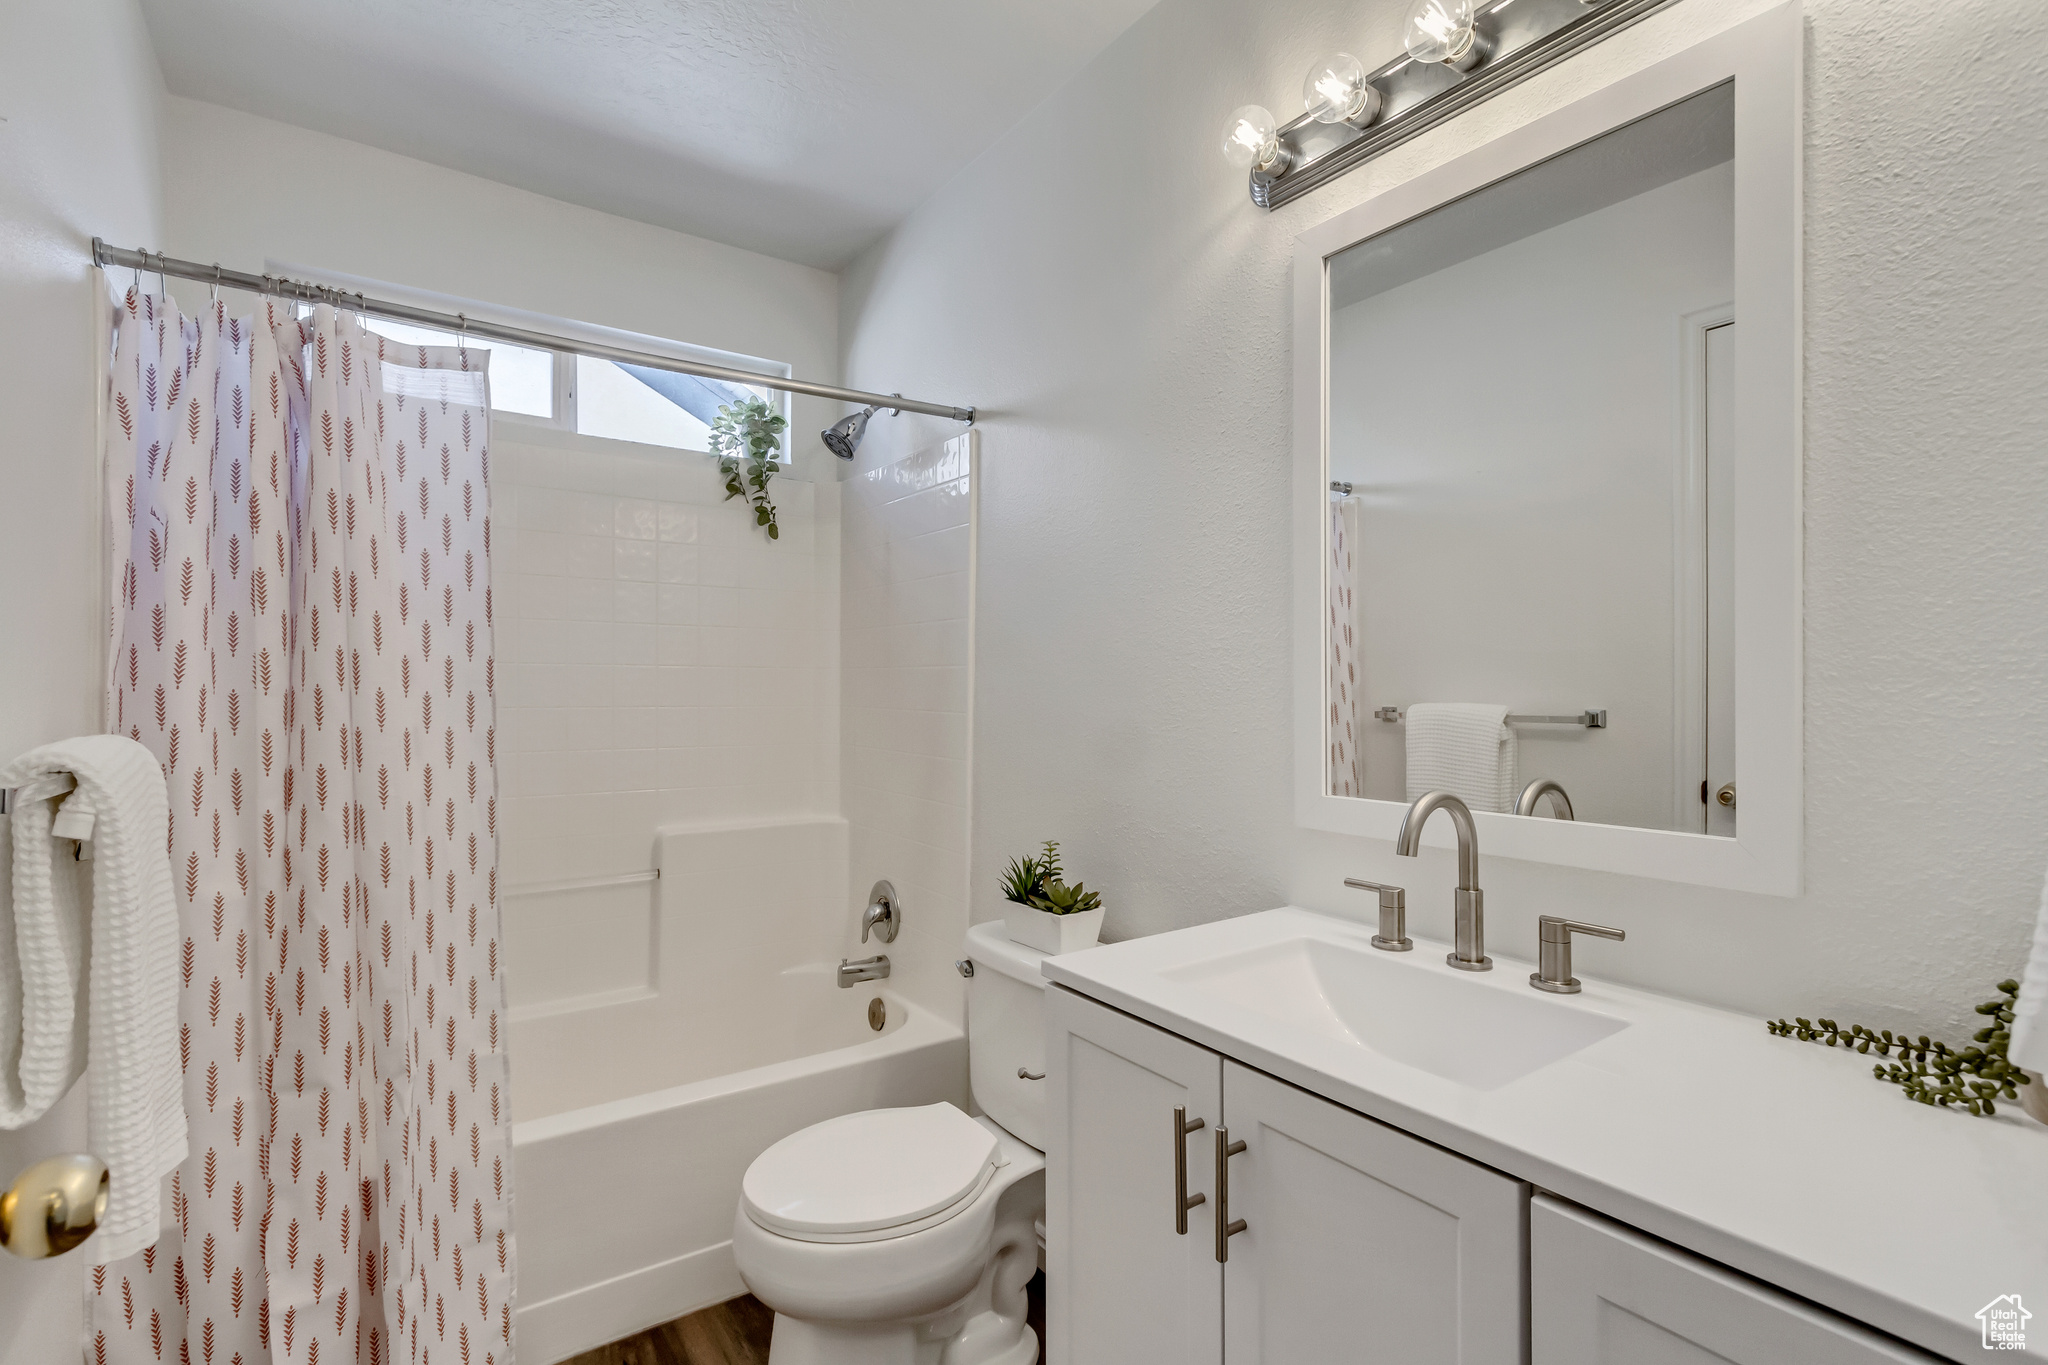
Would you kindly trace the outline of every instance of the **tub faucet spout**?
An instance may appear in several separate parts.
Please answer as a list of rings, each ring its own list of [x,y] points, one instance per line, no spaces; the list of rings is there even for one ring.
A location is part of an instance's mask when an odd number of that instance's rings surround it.
[[[887,955],[878,955],[858,960],[842,959],[837,970],[837,983],[840,988],[850,988],[860,981],[887,979],[891,974],[891,964]]]
[[[1424,794],[1410,806],[1397,837],[1396,852],[1404,856],[1419,856],[1422,827],[1439,808],[1451,815],[1458,843],[1458,881],[1454,896],[1455,920],[1453,951],[1446,956],[1449,966],[1468,971],[1488,971],[1493,965],[1483,949],[1483,894],[1478,883],[1478,855],[1476,829],[1468,804],[1452,793],[1437,791]]]

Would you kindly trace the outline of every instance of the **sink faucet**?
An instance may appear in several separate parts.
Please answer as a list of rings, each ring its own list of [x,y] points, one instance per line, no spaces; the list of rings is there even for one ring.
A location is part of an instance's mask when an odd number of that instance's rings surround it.
[[[1472,972],[1491,970],[1493,964],[1484,952],[1483,894],[1478,884],[1478,856],[1476,830],[1470,809],[1464,801],[1451,793],[1437,791],[1424,794],[1410,806],[1396,840],[1396,852],[1403,856],[1419,856],[1422,828],[1438,809],[1446,810],[1453,820],[1458,844],[1458,879],[1454,899],[1455,914],[1454,949],[1445,959],[1452,967]]]
[[[1532,818],[1541,799],[1546,794],[1552,798],[1553,815],[1558,819],[1570,821],[1576,819],[1568,794],[1560,784],[1550,779],[1535,779],[1525,786],[1517,800],[1514,814]]]

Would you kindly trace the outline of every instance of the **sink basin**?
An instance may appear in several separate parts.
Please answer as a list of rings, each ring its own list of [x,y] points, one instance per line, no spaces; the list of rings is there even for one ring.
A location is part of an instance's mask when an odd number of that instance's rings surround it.
[[[1627,1020],[1552,998],[1375,951],[1362,951],[1304,936],[1160,971],[1161,978],[1204,991],[1234,1006],[1478,1090],[1492,1090],[1579,1051],[1627,1027]]]

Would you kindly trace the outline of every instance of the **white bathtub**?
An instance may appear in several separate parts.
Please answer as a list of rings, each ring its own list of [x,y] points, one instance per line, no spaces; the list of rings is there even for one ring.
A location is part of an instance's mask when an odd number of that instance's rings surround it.
[[[661,881],[507,900],[514,1008],[511,1041],[519,1354],[526,1365],[544,1365],[744,1292],[730,1252],[731,1225],[743,1170],[764,1147],[805,1125],[864,1108],[966,1100],[967,1052],[961,1028],[876,983],[840,990],[833,979],[837,961],[858,947],[844,883],[844,822],[809,823],[669,834],[661,840]],[[880,1033],[869,1025],[869,1005],[879,997],[887,1018]],[[549,993],[550,982],[574,982],[581,995]]]

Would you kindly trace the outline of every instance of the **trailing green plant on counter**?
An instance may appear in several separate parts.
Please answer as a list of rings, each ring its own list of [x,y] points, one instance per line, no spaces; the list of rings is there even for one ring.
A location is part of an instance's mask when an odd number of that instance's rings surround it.
[[[1098,893],[1090,892],[1078,881],[1069,886],[1065,881],[1056,841],[1045,841],[1040,855],[1011,859],[1002,876],[1001,888],[1005,899],[1057,915],[1081,913],[1099,908],[1102,902]]]
[[[1873,1077],[1900,1086],[1906,1097],[1924,1104],[1964,1108],[1973,1115],[1994,1116],[1996,1099],[2018,1100],[2018,1086],[2030,1084],[2030,1078],[2006,1058],[2019,982],[2009,979],[1996,984],[2001,997],[1975,1006],[1977,1014],[1990,1016],[1991,1024],[1973,1034],[1973,1046],[1956,1049],[1923,1035],[1913,1038],[1887,1030],[1875,1031],[1861,1025],[1841,1026],[1831,1019],[1766,1021],[1769,1033],[1889,1057],[1896,1055],[1897,1061],[1874,1064]]]
[[[720,405],[708,441],[725,479],[726,498],[744,497],[753,508],[756,524],[766,529],[769,539],[780,539],[776,510],[766,488],[775,471],[774,460],[787,421],[765,401],[754,396],[736,404]]]

